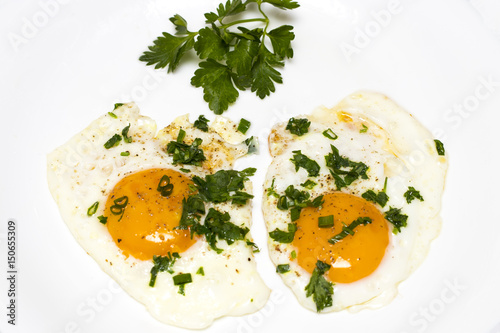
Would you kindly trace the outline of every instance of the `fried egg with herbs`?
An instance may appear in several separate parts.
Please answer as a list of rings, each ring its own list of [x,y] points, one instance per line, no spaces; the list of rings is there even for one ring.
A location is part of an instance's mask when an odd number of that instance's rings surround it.
[[[287,122],[275,125],[269,137],[269,148],[273,158],[265,179],[262,209],[269,234],[268,241],[270,256],[285,284],[292,289],[300,304],[313,311],[324,312],[380,307],[391,301],[397,294],[398,284],[407,278],[424,260],[432,240],[438,236],[441,227],[440,208],[448,162],[442,143],[434,138],[415,118],[384,95],[367,92],[358,92],[347,97],[332,109],[318,108],[311,115],[294,117]]]
[[[255,312],[264,306],[270,292],[257,272],[253,253],[257,249],[250,236],[252,187],[249,177],[256,171],[250,168],[240,171],[232,170],[234,161],[247,153],[249,148],[234,124],[225,118],[217,117],[210,126],[207,119],[201,116],[192,125],[187,115],[178,118],[158,133],[154,120],[140,115],[137,105],[131,104],[115,105],[115,110],[103,115],[48,156],[48,180],[50,191],[58,206],[62,217],[75,238],[90,256],[129,294],[144,305],[155,318],[165,323],[186,328],[205,328],[217,318],[224,316],[237,316]]]

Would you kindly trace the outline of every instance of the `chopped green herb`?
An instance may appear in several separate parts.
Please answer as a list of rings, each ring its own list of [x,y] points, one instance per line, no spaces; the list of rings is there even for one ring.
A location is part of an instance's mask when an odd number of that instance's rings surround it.
[[[239,95],[238,89],[243,90],[249,89],[262,99],[275,91],[275,83],[282,83],[282,77],[277,68],[284,66],[284,59],[293,57],[291,42],[295,37],[292,25],[283,25],[269,31],[270,22],[269,15],[265,13],[265,3],[282,10],[300,7],[297,2],[289,0],[253,0],[249,1],[235,0],[228,0],[225,4],[221,3],[215,12],[206,13],[205,17],[207,26],[196,32],[189,31],[186,20],[177,14],[170,18],[176,29],[175,36],[164,31],[143,54],[139,60],[159,68],[168,67],[167,72],[173,72],[179,65],[182,58],[193,49],[201,60],[199,66],[191,80],[192,85],[203,88],[205,101],[209,104],[209,108],[217,114],[222,114],[230,104],[234,103]],[[249,17],[245,15],[245,19],[240,18],[241,14],[246,11],[252,5],[259,17]],[[252,30],[245,28],[246,23],[252,25]],[[257,22],[262,26],[254,27]],[[268,45],[272,45],[272,50],[268,49]],[[234,25],[237,29],[231,30]]]
[[[390,207],[389,211],[385,212],[385,219],[392,223],[394,227],[393,232],[394,234],[398,234],[401,230],[402,227],[406,227],[407,226],[407,222],[408,216],[404,214],[401,213],[401,209]]]
[[[288,264],[280,264],[276,266],[276,272],[280,274],[282,274],[286,273],[290,271],[290,265]]]
[[[388,195],[386,194],[387,182],[388,178],[386,177],[385,179],[383,191],[376,193],[372,190],[368,190],[362,194],[362,197],[367,200],[370,201],[377,203],[382,207],[384,207],[388,201],[389,199]]]
[[[129,156],[130,154],[130,152],[128,151],[123,151],[125,152],[121,152],[120,155],[123,156]]]
[[[347,236],[349,235],[353,236],[355,234],[354,229],[360,225],[365,225],[370,224],[372,223],[372,219],[368,217],[359,217],[354,221],[349,224],[349,226],[344,225],[341,232],[328,240],[329,243],[334,244],[343,239]]]
[[[336,140],[338,137],[339,136],[335,133],[329,128],[327,130],[323,131],[323,135],[328,138],[332,140]]]
[[[343,156],[340,156],[339,150],[333,145],[331,145],[332,152],[325,156],[326,164],[330,169],[330,172],[334,179],[337,189],[338,190],[349,185],[353,182],[359,178],[364,179],[369,179],[366,173],[368,169],[367,165],[361,162],[354,162]]]
[[[120,107],[124,105],[124,103],[115,103],[114,106],[114,110],[115,110]]]
[[[179,286],[179,294],[181,294],[185,296],[185,285],[189,283],[192,283],[192,278],[191,273],[185,273],[183,274],[179,274],[175,276],[173,276],[173,281],[175,286]]]
[[[318,227],[321,228],[330,228],[334,226],[334,219],[333,215],[329,215],[327,216],[320,216],[318,219]]]
[[[197,225],[200,220],[202,215],[205,214],[205,205],[202,199],[197,195],[192,195],[187,198],[183,198],[183,208],[180,221],[178,227],[175,227],[175,229],[187,230],[191,226]],[[191,235],[193,234],[194,230],[191,228]]]
[[[298,136],[301,136],[307,133],[310,125],[312,123],[306,118],[296,118],[298,119],[291,117],[293,118],[290,118],[286,127],[286,131],[287,130],[291,131],[289,132]]]
[[[218,203],[224,202],[232,200],[232,203],[243,205],[248,201],[246,200],[253,198],[253,195],[240,191],[244,189],[244,182],[251,176],[253,176],[256,170],[255,168],[248,168],[241,171],[231,170],[220,170],[211,175],[207,175],[204,179],[198,176],[194,176],[192,179],[198,191],[200,196],[204,201]]]
[[[166,271],[171,274],[175,273],[172,268],[176,260],[180,258],[180,255],[176,252],[172,253],[168,252],[166,256],[159,256],[153,255],[153,262],[154,264],[150,272],[151,276],[149,284],[150,287],[154,287],[158,273]]]
[[[99,218],[98,219],[100,223],[105,224],[107,223],[107,217],[106,217],[102,215],[97,217]]]
[[[304,168],[308,173],[309,178],[310,177],[317,177],[319,174],[320,168],[319,164],[315,161],[306,156],[307,155],[302,154],[300,150],[293,151],[293,155],[294,154],[292,159],[290,159],[295,166],[295,170],[298,171],[300,167]]]
[[[112,112],[108,112],[108,115],[111,116],[111,117],[116,119],[117,118],[118,118],[116,114]]]
[[[94,215],[97,211],[99,204],[99,202],[97,201],[95,202],[89,207],[87,211],[87,215],[90,216]]]
[[[279,229],[275,229],[275,230],[270,232],[269,234],[272,239],[277,242],[281,243],[285,243],[287,244],[292,242],[294,238],[295,233],[297,230],[297,225],[294,223],[289,223],[288,226],[288,232],[283,231]]]
[[[332,306],[333,302],[332,295],[333,297],[333,284],[325,279],[324,275],[331,267],[330,265],[318,260],[315,268],[311,276],[309,283],[305,288],[306,293],[306,297],[310,297],[312,295],[314,301],[316,305],[317,312],[319,312],[327,307]]]
[[[406,198],[407,203],[411,203],[414,199],[417,199],[421,201],[424,201],[424,199],[421,195],[420,192],[413,187],[411,186],[409,186],[407,191],[404,194],[405,200]]]
[[[301,209],[307,207],[318,207],[322,205],[323,201],[323,195],[318,196],[312,201],[309,199],[310,195],[308,192],[295,189],[293,185],[289,185],[285,191],[285,194],[279,197],[277,204],[277,208],[281,210],[286,210],[290,209],[292,222],[298,219],[300,216]]]
[[[208,132],[208,124],[209,120],[203,115],[200,115],[197,120],[196,119],[193,125],[194,127],[199,129],[204,132]]]
[[[291,257],[292,259],[296,259],[297,255],[295,250],[294,249],[291,253]]]
[[[275,179],[273,178],[271,185],[268,189],[267,187],[267,196],[271,196],[271,195],[277,198],[278,198],[281,196],[275,191],[274,186]]]
[[[184,168],[180,168],[179,170],[185,173],[188,173],[192,171],[189,169]]]
[[[196,274],[200,275],[205,276],[204,269],[201,265],[197,271]]]
[[[120,215],[119,221],[122,219],[126,205],[128,204],[128,198],[127,196],[123,196],[114,200],[114,206],[113,204],[110,208],[110,210],[113,215]]]
[[[129,143],[133,142],[132,141],[132,138],[128,136],[128,132],[130,128],[130,124],[127,124],[129,125],[124,128],[123,127],[122,133],[122,137],[123,135],[124,142]]]
[[[309,179],[307,180],[305,180],[307,181],[299,185],[307,189],[313,189],[317,184],[317,183]]]
[[[157,191],[160,192],[161,196],[166,197],[167,197],[172,194],[174,186],[170,182],[170,177],[167,175],[163,175],[159,182],[157,187]]]
[[[246,244],[249,246],[253,248],[253,253],[257,253],[261,251],[260,250],[257,245],[257,244],[248,240],[247,239]]]
[[[247,145],[248,149],[247,154],[258,153],[258,141],[253,135],[245,140],[245,144]]]
[[[436,139],[434,140],[436,148],[438,155],[443,156],[445,155],[445,151],[444,144],[439,140]]]
[[[178,135],[176,141],[176,142],[181,143],[182,143],[186,135],[186,131],[181,128],[178,133]]]
[[[241,118],[241,119],[238,126],[237,130],[240,132],[244,134],[246,134],[246,133],[251,125],[251,122],[243,118]]]
[[[358,132],[362,133],[366,133],[368,129],[368,127],[364,124],[362,124],[362,129]]]
[[[202,149],[198,148],[201,143],[202,143],[202,139],[196,138],[191,145],[186,144],[182,142],[179,142],[179,137],[181,137],[181,133],[180,131],[177,141],[170,141],[167,146],[167,153],[173,156],[173,161],[174,165],[181,164],[201,166],[202,162],[206,160]]]
[[[120,142],[122,138],[119,134],[114,134],[104,145],[105,148],[108,149],[113,148],[111,147],[117,146]]]

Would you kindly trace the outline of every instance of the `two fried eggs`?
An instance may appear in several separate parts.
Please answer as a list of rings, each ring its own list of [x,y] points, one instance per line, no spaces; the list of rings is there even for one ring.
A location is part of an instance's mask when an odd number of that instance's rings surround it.
[[[256,248],[249,231],[251,226],[251,170],[232,171],[234,161],[248,153],[248,141],[229,120],[218,116],[209,128],[194,127],[184,115],[156,134],[155,121],[140,115],[135,104],[125,104],[96,120],[87,128],[48,156],[49,187],[64,220],[77,241],[122,288],[141,303],[160,321],[185,328],[205,328],[218,317],[242,315],[257,311],[265,305],[270,292],[257,271],[253,253]],[[397,286],[421,263],[440,228],[439,210],[447,164],[446,156],[439,154],[431,134],[406,112],[384,96],[372,93],[358,93],[350,96],[332,109],[321,108],[306,116],[292,118],[288,123],[275,125],[269,137],[269,149],[273,158],[265,179],[262,209],[269,236],[269,254],[285,284],[293,290],[300,304],[311,310],[324,312],[382,306],[397,294]],[[230,190],[220,194],[217,189],[221,186]]]

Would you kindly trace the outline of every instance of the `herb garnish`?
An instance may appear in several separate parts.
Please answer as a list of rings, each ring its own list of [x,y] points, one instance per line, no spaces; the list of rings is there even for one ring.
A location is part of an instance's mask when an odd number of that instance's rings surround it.
[[[120,107],[124,105],[124,103],[115,103],[114,105],[114,109],[112,110],[115,110]]]
[[[405,200],[406,198],[407,203],[411,203],[414,199],[417,199],[421,201],[424,201],[424,199],[421,195],[420,192],[413,187],[411,186],[409,186],[407,191],[404,194]]]
[[[173,156],[173,165],[182,164],[186,164],[190,165],[201,166],[202,162],[206,160],[206,158],[202,149],[198,148],[201,143],[202,143],[202,139],[196,138],[191,145],[186,144],[182,142],[179,142],[179,138],[177,141],[170,141],[167,146],[167,153]],[[178,138],[182,136],[180,133]]]
[[[150,271],[151,275],[149,286],[154,288],[155,284],[157,275],[160,272],[166,271],[173,275],[174,272],[172,268],[176,260],[180,258],[180,255],[176,252],[172,253],[168,252],[166,256],[159,256],[153,255],[153,261],[154,265]]]
[[[238,131],[244,134],[246,134],[246,133],[250,127],[251,126],[251,122],[243,118],[242,117],[237,128]]]
[[[291,117],[293,118],[290,118],[285,129],[291,131],[289,132],[298,136],[301,136],[307,133],[310,125],[312,123],[306,118],[297,118]]]
[[[289,185],[285,191],[285,194],[279,197],[277,205],[277,208],[281,210],[286,210],[290,209],[291,217],[291,222],[296,221],[300,217],[300,213],[302,208],[309,207],[320,207],[323,203],[323,195],[318,196],[313,201],[309,200],[310,195],[308,192],[295,189],[293,185]]]
[[[172,72],[176,69],[184,55],[193,48],[198,56],[202,61],[191,80],[191,84],[196,87],[202,87],[204,92],[204,99],[215,114],[221,114],[228,109],[229,105],[235,102],[239,94],[238,89],[243,91],[249,88],[262,99],[275,91],[275,83],[282,83],[282,77],[277,68],[284,66],[284,59],[293,57],[291,42],[295,36],[290,25],[282,25],[268,32],[270,21],[268,15],[264,12],[263,3],[268,3],[279,9],[293,9],[300,6],[297,2],[289,0],[229,0],[224,4],[220,4],[216,12],[205,13],[205,22],[208,26],[196,32],[189,31],[186,20],[177,14],[170,18],[176,29],[175,35],[165,32],[152,43],[148,48],[139,59],[156,68],[168,67],[167,71]],[[257,7],[259,17],[253,18],[230,20],[232,16],[246,11],[248,5],[254,3]],[[241,25],[261,23],[263,27],[258,27],[250,30]],[[268,49],[266,39],[270,41],[272,51]],[[232,26],[237,26],[237,30],[230,30]]]
[[[197,120],[195,120],[193,125],[194,127],[199,129],[204,132],[208,132],[208,124],[209,120],[203,115],[200,115]]]
[[[157,191],[160,192],[161,196],[166,197],[167,197],[171,194],[172,194],[174,186],[170,182],[170,177],[167,175],[163,175],[158,184]]]
[[[122,137],[118,134],[114,134],[104,145],[105,148],[108,149],[109,149],[118,145],[122,139]]]
[[[297,225],[294,223],[289,223],[288,226],[288,232],[286,232],[276,228],[274,231],[269,232],[270,237],[277,242],[281,243],[285,243],[288,244],[292,242],[294,238],[295,233],[297,230]]]
[[[192,282],[192,278],[191,273],[187,273],[183,274],[179,274],[175,276],[173,276],[173,281],[175,286],[179,286],[179,291],[178,293],[185,296],[185,285]]]
[[[314,301],[316,305],[317,312],[319,312],[325,308],[332,306],[333,284],[325,279],[324,275],[332,266],[319,260],[318,260],[315,268],[310,279],[309,284],[305,288],[306,293],[306,297],[310,297],[312,295]]]
[[[94,215],[97,211],[99,204],[99,202],[97,201],[95,202],[89,207],[87,211],[87,215],[90,216]]]
[[[366,133],[368,131],[368,127],[364,124],[362,124],[362,130],[361,128],[359,132],[362,133]]]
[[[197,274],[204,276],[205,276],[204,268],[201,266],[200,266],[196,273]]]
[[[338,137],[339,136],[335,133],[329,128],[328,129],[322,132],[324,136],[332,140],[336,140]]]
[[[445,155],[445,150],[444,145],[440,140],[436,139],[434,140],[436,148],[438,155],[443,156]]]
[[[307,180],[305,180],[307,181],[299,185],[307,189],[313,189],[317,184],[317,183],[309,179]]]
[[[271,195],[277,198],[278,198],[281,196],[275,191],[274,186],[275,178],[273,178],[271,185],[268,189],[267,187],[267,196],[271,196]]]
[[[319,175],[320,167],[318,163],[307,156],[303,154],[302,154],[300,150],[295,150],[297,151],[293,151],[293,158],[290,159],[295,166],[295,170],[298,171],[300,167],[304,168],[308,173],[309,178],[310,177],[316,177]]]
[[[389,199],[388,195],[386,194],[387,182],[387,176],[385,179],[383,191],[376,193],[372,190],[368,190],[362,194],[362,198],[367,199],[365,200],[371,201],[377,203],[382,207],[384,207]]]
[[[368,179],[366,172],[368,170],[368,166],[362,162],[354,162],[343,156],[340,156],[339,150],[333,145],[331,145],[332,153],[325,156],[326,164],[330,169],[330,172],[334,178],[337,189],[338,190],[349,185],[353,182],[359,178],[364,179]]]
[[[126,205],[128,204],[128,198],[127,196],[123,196],[114,200],[114,206],[113,204],[110,208],[110,210],[113,215],[120,215],[119,221],[122,219]]]
[[[404,214],[401,213],[401,209],[399,208],[390,207],[389,211],[385,212],[385,219],[392,223],[394,226],[393,233],[397,235],[400,231],[401,233],[401,228],[407,226],[407,222],[408,216]]]
[[[355,234],[354,229],[360,225],[365,225],[370,224],[372,223],[372,219],[368,217],[359,217],[354,221],[349,224],[349,226],[344,225],[341,232],[328,240],[329,243],[334,244],[343,239],[347,236],[349,235],[353,236]]]
[[[290,271],[290,265],[288,264],[280,264],[276,266],[276,272],[280,274],[282,274],[286,273]]]
[[[258,151],[258,140],[252,136],[251,136],[244,141],[248,148],[247,154],[257,153]]]
[[[105,224],[107,223],[107,220],[108,218],[102,215],[97,217],[99,218],[98,219],[100,223]]]
[[[333,215],[329,215],[327,216],[320,216],[318,219],[318,227],[321,228],[330,228],[334,226],[334,219]]]

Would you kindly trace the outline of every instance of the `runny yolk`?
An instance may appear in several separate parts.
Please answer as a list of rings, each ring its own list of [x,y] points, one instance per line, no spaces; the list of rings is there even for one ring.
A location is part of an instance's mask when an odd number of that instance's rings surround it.
[[[190,193],[189,185],[193,183],[188,177],[174,170],[166,169],[149,169],[128,175],[119,181],[109,195],[106,203],[104,215],[108,217],[107,222],[107,228],[116,244],[125,254],[143,260],[151,260],[154,255],[163,256],[170,252],[182,253],[196,242],[196,238],[191,239],[189,230],[173,230],[178,226],[182,213],[183,201]],[[170,194],[163,196],[157,187],[164,175],[168,176],[173,188]]]
[[[321,208],[309,207],[302,209],[300,217],[296,222],[298,228],[292,243],[295,247],[299,265],[312,274],[318,259],[332,266],[327,273],[330,281],[338,283],[350,283],[361,279],[371,274],[379,265],[385,253],[389,240],[389,232],[387,224],[380,210],[371,203],[360,197],[344,193],[332,193],[324,195],[324,203]],[[354,230],[354,235],[349,235],[334,244],[327,242],[330,238],[342,232],[343,224],[348,225],[360,217],[368,217],[372,219],[371,224],[357,226]],[[318,217],[333,215],[335,226],[327,228],[318,228]]]

